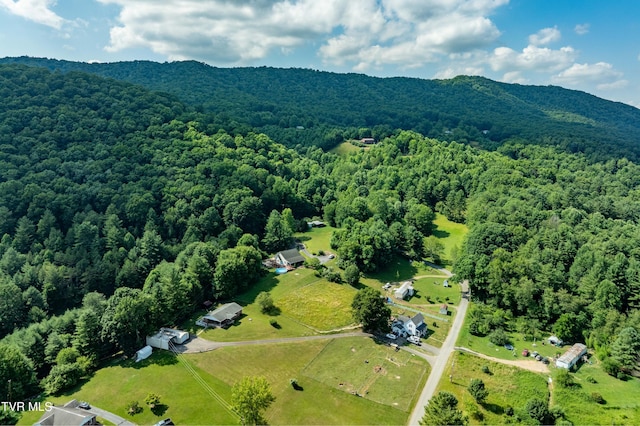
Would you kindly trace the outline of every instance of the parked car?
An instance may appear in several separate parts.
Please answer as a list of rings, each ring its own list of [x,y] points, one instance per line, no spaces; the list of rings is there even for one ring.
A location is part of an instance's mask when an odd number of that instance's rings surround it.
[[[173,421],[169,418],[161,420],[154,425],[155,426],[168,426],[175,425]]]
[[[535,356],[535,359],[538,361],[540,361],[544,358],[539,354]]]
[[[335,255],[333,254],[329,254],[328,257],[330,259],[334,259],[335,257]]]
[[[543,359],[542,357],[542,362],[545,364],[549,364],[550,362],[549,358],[545,357]]]
[[[383,285],[383,289],[387,290],[387,289],[391,288],[392,284],[391,286],[391,283],[387,283]]]
[[[522,354],[523,357],[528,357],[529,355],[529,353],[528,349],[524,348],[526,349],[523,349]]]
[[[514,350],[514,349],[513,345],[509,344],[505,344],[507,345],[504,345],[504,348],[511,351]]]
[[[89,403],[85,401],[83,401],[78,404],[77,408],[88,410],[92,408],[91,407]]]
[[[388,333],[384,336],[390,339],[395,340],[397,339],[397,336],[395,334],[391,333]]]
[[[537,351],[533,351],[531,354],[531,358],[532,357],[536,358],[539,354]]]
[[[416,345],[420,346],[421,344],[420,338],[417,336],[412,336],[414,335],[407,337],[407,341]]]

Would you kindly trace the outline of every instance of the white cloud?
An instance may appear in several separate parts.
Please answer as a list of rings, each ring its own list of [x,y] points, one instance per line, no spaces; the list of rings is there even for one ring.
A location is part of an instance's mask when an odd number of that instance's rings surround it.
[[[625,87],[629,82],[623,79],[623,73],[614,69],[611,64],[604,62],[599,62],[594,64],[581,64],[575,63],[570,67],[553,77],[553,81],[557,83],[572,86],[589,85],[591,86],[595,85],[597,89],[601,90],[618,89]]]
[[[519,52],[507,47],[500,47],[495,49],[488,60],[493,70],[498,71],[527,71],[550,72],[557,71],[571,65],[575,59],[576,53],[572,47],[568,46],[556,50],[530,45]]]
[[[61,29],[65,21],[64,19],[51,10],[51,7],[55,5],[55,0],[0,0],[0,9],[6,9],[11,13],[31,21],[57,29]]]
[[[523,77],[521,71],[512,71],[505,73],[502,78],[502,81],[506,83],[525,84],[526,84],[530,81],[527,78]]]
[[[577,24],[574,29],[574,32],[579,35],[584,35],[588,33],[590,29],[590,24],[588,23],[584,23],[586,24]]]
[[[535,34],[529,35],[529,41],[530,45],[537,46],[542,46],[547,45],[553,42],[559,41],[561,37],[560,31],[555,27],[551,28],[546,28],[542,29]]]
[[[117,25],[111,28],[108,51],[114,52],[137,47],[148,48],[173,60],[189,58],[224,64],[250,63],[265,57],[273,50],[288,52],[305,44],[320,45],[317,53],[325,63],[351,66],[360,70],[392,64],[408,67],[419,66],[451,52],[462,52],[483,47],[496,40],[500,33],[488,16],[497,8],[508,3],[508,0],[236,0],[162,0],[97,0],[105,4],[115,4],[121,7]]]

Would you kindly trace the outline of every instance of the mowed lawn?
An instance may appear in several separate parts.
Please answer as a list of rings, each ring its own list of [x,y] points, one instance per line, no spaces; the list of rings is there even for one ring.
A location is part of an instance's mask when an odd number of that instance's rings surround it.
[[[512,366],[493,362],[460,352],[453,353],[436,391],[447,391],[453,393],[459,401],[459,408],[467,414],[474,411],[474,406],[481,415],[478,417],[470,416],[470,424],[506,424],[504,410],[510,406],[523,418],[527,418],[523,411],[528,400],[535,397],[545,401],[549,401],[549,393],[546,376],[538,374]],[[483,381],[488,392],[488,398],[484,404],[477,404],[467,389],[473,378],[478,378]],[[490,374],[486,374],[482,370],[483,365],[489,367]],[[452,381],[448,378],[452,375]]]
[[[347,141],[340,144],[334,148],[329,151],[330,152],[339,155],[347,155],[351,153],[358,152],[362,150],[368,148],[362,148],[354,145]]]
[[[442,259],[443,266],[448,267],[452,266],[455,250],[459,250],[462,246],[464,238],[468,232],[468,229],[466,225],[453,222],[449,220],[443,215],[439,213],[436,213],[436,219],[433,221],[436,228],[433,234],[435,236],[444,244],[444,255]]]
[[[416,304],[420,305],[429,304],[440,304],[444,303],[458,305],[461,299],[460,285],[456,284],[449,280],[450,287],[444,287],[443,282],[445,278],[437,278],[430,277],[417,279],[413,284],[416,294],[407,301],[411,304]]]
[[[640,401],[640,380],[635,378],[624,381],[610,376],[603,371],[595,357],[591,357],[592,365],[586,364],[581,365],[578,370],[573,376],[577,384],[575,388],[564,389],[554,385],[553,403],[563,408],[566,414],[566,418],[576,425],[588,424],[592,425],[617,424],[636,425],[640,424],[640,410],[638,402]],[[591,393],[599,393],[604,400],[605,404],[597,404],[591,397]]]
[[[315,227],[310,229],[306,232],[300,233],[296,233],[294,237],[303,243],[311,254],[317,254],[321,251],[327,253],[332,252],[330,246],[330,242],[333,232],[337,229],[330,226],[323,227]]]
[[[384,344],[372,344],[371,339],[365,338],[357,339],[336,339],[330,342],[304,370],[304,375],[310,377],[331,387],[408,413],[420,391],[428,375],[428,364],[423,360],[405,351],[396,352],[393,348]]]
[[[381,350],[390,351],[388,347],[378,345],[371,338],[352,338],[326,339],[301,342],[224,348],[208,353],[189,355],[191,362],[199,368],[212,374],[230,386],[242,377],[257,375],[265,376],[271,385],[276,400],[266,413],[268,424],[405,424],[408,417],[408,411],[393,408],[389,398],[397,392],[407,392],[416,390],[417,377],[426,376],[427,363],[423,362],[420,369],[411,364],[394,370],[400,377],[397,384],[387,390],[389,397],[378,403],[367,396],[358,397],[339,387],[336,383],[328,384],[323,382],[322,376],[314,377],[315,364],[324,372],[343,370],[344,359],[334,351],[340,348],[356,348],[357,364],[364,364],[364,359],[371,357],[370,365],[374,359],[383,357]],[[344,381],[355,380],[355,373],[349,370],[344,372]],[[294,390],[289,382],[294,377],[303,390]],[[372,385],[369,395],[377,395],[378,389]]]
[[[177,424],[239,424],[239,419],[211,396],[181,363],[169,352],[156,350],[151,357],[138,363],[131,360],[116,362],[97,371],[91,379],[59,397],[47,397],[46,400],[60,406],[73,399],[86,401],[95,406],[116,414],[137,424],[153,424],[169,416]],[[194,366],[195,371],[201,379],[226,401],[230,400],[230,385]],[[151,412],[144,402],[145,397],[152,392],[161,396],[161,402],[166,408],[157,415]],[[131,416],[126,413],[126,405],[131,401],[138,401],[144,409],[141,413]],[[34,418],[30,414],[21,418],[21,424],[33,424],[40,416]]]
[[[232,326],[227,329],[209,329],[198,334],[203,338],[216,341],[232,341],[266,339],[285,337],[305,336],[341,328],[353,324],[351,304],[357,289],[345,284],[336,284],[315,276],[312,269],[300,268],[281,275],[271,272],[247,292],[237,297],[236,301],[243,306],[243,316]],[[269,291],[276,307],[276,313],[271,315],[262,313],[259,306],[254,300],[261,291]],[[277,321],[277,326],[270,325],[272,320]],[[196,317],[190,321],[195,322]]]

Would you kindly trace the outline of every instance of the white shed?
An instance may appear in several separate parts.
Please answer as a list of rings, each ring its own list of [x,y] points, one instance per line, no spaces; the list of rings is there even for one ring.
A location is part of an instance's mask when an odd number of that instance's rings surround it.
[[[138,362],[147,358],[152,354],[152,350],[153,350],[151,346],[147,345],[141,349],[136,352],[136,362]]]
[[[414,290],[412,281],[406,281],[402,283],[402,284],[399,288],[395,290],[394,295],[395,299],[404,299],[407,297],[413,296],[414,294]]]
[[[147,336],[146,341],[147,345],[157,348],[162,349],[168,350],[170,348],[170,344],[182,344],[189,339],[190,335],[187,331],[178,330],[169,328],[161,328],[159,332],[152,336]]]

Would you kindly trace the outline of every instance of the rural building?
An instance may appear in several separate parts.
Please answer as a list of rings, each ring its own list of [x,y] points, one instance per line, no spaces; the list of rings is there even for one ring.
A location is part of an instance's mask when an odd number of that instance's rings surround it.
[[[448,306],[447,304],[443,304],[440,306],[439,313],[443,315],[448,315]]]
[[[215,310],[208,313],[196,321],[196,325],[204,327],[219,327],[226,328],[235,322],[242,314],[242,308],[239,304],[232,302],[223,305]]]
[[[276,257],[276,262],[282,266],[289,267],[297,267],[302,265],[305,260],[296,249],[288,249],[290,250],[285,250],[277,253],[275,259]]]
[[[560,368],[571,369],[580,359],[583,356],[587,353],[587,349],[586,345],[580,343],[576,343],[566,352],[556,360],[556,367]]]
[[[162,349],[169,350],[171,344],[182,344],[191,337],[188,332],[184,331],[167,328],[161,328],[159,332],[152,336],[146,336],[146,344],[152,347]]]
[[[398,316],[396,321],[394,321],[392,325],[392,329],[394,333],[403,336],[425,336],[427,328],[424,322],[424,318],[422,314],[418,313],[412,317],[402,315]]]
[[[549,343],[556,346],[561,346],[563,345],[563,341],[557,337],[555,336],[550,336],[548,339]]]
[[[320,220],[316,220],[308,222],[307,223],[307,224],[309,228],[318,227],[324,227],[326,226],[325,222],[319,221]]]
[[[86,410],[76,408],[79,401],[73,400],[63,406],[52,406],[50,411],[45,411],[38,421],[34,426],[78,426],[101,425],[97,420],[96,415]]]
[[[359,141],[363,144],[367,144],[368,145],[375,144],[376,142],[377,141],[373,138],[369,137],[364,137],[366,138],[363,138]]]
[[[404,299],[408,297],[410,297],[414,295],[414,290],[412,281],[406,281],[402,283],[402,284],[399,288],[395,290],[394,295],[395,299]]]

